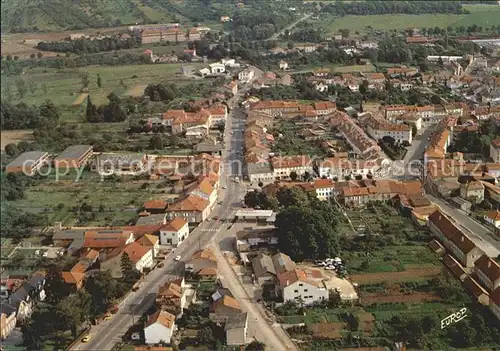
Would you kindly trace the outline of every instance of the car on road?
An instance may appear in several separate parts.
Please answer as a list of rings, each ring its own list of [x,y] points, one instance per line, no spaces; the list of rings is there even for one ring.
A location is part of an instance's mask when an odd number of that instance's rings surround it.
[[[179,255],[178,255],[173,259],[176,261],[180,261],[181,260],[181,256]]]
[[[225,185],[221,188],[226,189],[227,189],[227,186]]]
[[[164,265],[163,261],[162,263],[161,261],[158,265],[158,268],[162,268]]]
[[[84,343],[86,343],[90,341],[91,339],[91,334],[86,334],[88,335],[83,336],[81,340]]]
[[[103,319],[103,320],[108,321],[106,320],[111,320],[113,317],[113,315],[109,312],[107,313],[106,313]]]

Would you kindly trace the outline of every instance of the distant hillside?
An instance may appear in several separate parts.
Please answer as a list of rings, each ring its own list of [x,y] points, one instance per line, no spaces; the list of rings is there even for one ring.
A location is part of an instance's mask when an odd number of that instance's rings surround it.
[[[72,30],[88,28],[105,27],[142,23],[150,23],[168,21],[174,19],[166,8],[153,5],[156,1],[140,0],[3,0],[1,8],[1,28],[3,33],[14,32],[50,31]]]

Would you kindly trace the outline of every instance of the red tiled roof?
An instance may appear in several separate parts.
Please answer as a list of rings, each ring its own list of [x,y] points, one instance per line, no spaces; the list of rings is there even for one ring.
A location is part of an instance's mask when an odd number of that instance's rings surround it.
[[[158,323],[170,329],[172,329],[173,326],[175,322],[175,316],[165,311],[159,310],[156,313],[149,317],[145,325],[146,328],[153,324]]]
[[[465,254],[466,254],[473,250],[476,246],[466,235],[466,234],[459,229],[452,221],[451,219],[438,210],[429,216],[429,222],[431,222],[451,241]]]
[[[185,219],[180,217],[177,217],[162,227],[160,230],[163,230],[168,231],[177,232],[189,222]]]
[[[167,206],[168,205],[166,201],[162,200],[151,200],[144,202],[143,206],[146,211],[151,210],[164,210]]]
[[[500,266],[495,260],[491,258],[486,255],[483,255],[474,263],[476,268],[486,275],[490,280],[490,281],[494,282],[499,279],[500,279]]]
[[[129,256],[130,260],[134,263],[136,263],[144,256],[149,252],[151,251],[151,248],[143,246],[136,242],[133,242],[128,245],[127,245],[123,251],[123,253],[125,253]]]

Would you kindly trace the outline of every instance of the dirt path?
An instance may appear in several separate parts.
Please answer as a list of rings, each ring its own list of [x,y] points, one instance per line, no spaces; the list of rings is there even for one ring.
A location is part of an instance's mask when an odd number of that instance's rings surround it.
[[[396,303],[400,302],[417,303],[427,301],[438,301],[442,299],[440,297],[433,294],[427,293],[416,293],[408,294],[398,293],[385,295],[372,293],[365,294],[361,294],[360,300],[363,305],[370,305],[374,303]]]
[[[350,276],[350,280],[357,283],[361,285],[364,284],[387,282],[407,281],[417,278],[433,277],[440,274],[442,267],[435,266],[437,267],[430,267],[410,269],[402,272],[388,272],[378,273],[356,274]]]

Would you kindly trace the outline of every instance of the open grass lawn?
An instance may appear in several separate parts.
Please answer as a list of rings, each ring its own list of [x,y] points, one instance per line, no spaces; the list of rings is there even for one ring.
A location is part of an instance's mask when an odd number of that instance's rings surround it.
[[[135,85],[175,81],[179,82],[186,79],[175,75],[185,63],[174,64],[103,66],[95,66],[71,69],[60,69],[36,68],[26,71],[22,78],[38,87],[33,93],[28,92],[22,101],[28,104],[38,104],[48,99],[52,100],[56,105],[65,105],[70,106],[81,93],[81,76],[84,72],[88,72],[90,81],[89,90],[93,103],[99,105],[107,102],[106,96],[113,92],[120,97]],[[11,84],[13,92],[13,103],[21,100],[15,89],[15,78],[7,77],[1,83],[6,84]],[[102,88],[97,88],[97,74],[100,74],[102,81]],[[191,64],[197,69],[203,67],[203,64]],[[85,102],[79,107],[74,108],[78,109],[84,107]]]
[[[67,225],[74,225],[79,215],[72,208],[80,203],[85,202],[93,206],[94,218],[88,218],[83,224],[89,226],[114,224],[128,222],[136,217],[136,209],[141,206],[144,201],[159,196],[163,190],[157,188],[155,183],[147,189],[141,189],[142,182],[132,181],[115,182],[107,181],[101,182],[100,178],[96,173],[84,172],[82,178],[75,183],[76,173],[62,177],[59,181],[51,180],[29,187],[25,193],[25,198],[12,202],[16,208],[35,213],[47,213],[51,221],[60,221]],[[105,211],[98,211],[101,204]],[[55,174],[50,176],[55,180]]]
[[[335,34],[341,29],[348,29],[352,32],[358,31],[361,33],[368,32],[368,27],[378,30],[389,30],[409,28],[415,27],[419,28],[426,27],[469,26],[475,24],[483,27],[489,27],[500,24],[500,6],[490,5],[467,5],[463,6],[472,13],[468,14],[459,15],[451,14],[436,14],[414,15],[399,14],[383,15],[354,16],[336,17],[324,15],[316,23],[327,31],[329,35]]]

